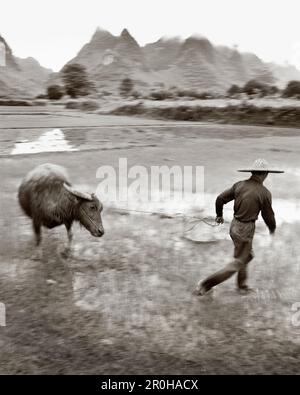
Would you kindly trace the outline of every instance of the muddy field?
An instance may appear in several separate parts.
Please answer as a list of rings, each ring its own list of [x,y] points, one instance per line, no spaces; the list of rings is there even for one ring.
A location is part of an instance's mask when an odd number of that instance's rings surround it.
[[[300,202],[299,129],[166,122],[153,120],[84,114],[54,108],[0,108],[0,169],[2,182],[0,200],[0,302],[6,306],[6,326],[0,326],[0,373],[93,374],[165,374],[300,373],[300,328],[295,317],[295,304],[300,302],[300,246],[298,242]],[[150,203],[138,206],[131,202],[124,206],[106,201],[103,216],[106,235],[97,240],[79,226],[75,226],[73,256],[67,260],[60,257],[67,235],[62,227],[44,233],[42,262],[31,259],[34,247],[30,222],[19,209],[16,196],[18,186],[25,173],[39,163],[52,162],[66,166],[74,182],[93,191],[97,186],[96,169],[104,164],[118,168],[119,158],[127,158],[128,166],[177,165],[205,166],[205,206],[162,203],[157,207]],[[185,238],[186,222],[173,214],[180,212],[187,215],[214,216],[214,200],[217,194],[243,176],[234,170],[253,161],[257,157],[263,157],[285,169],[285,175],[270,175],[265,185],[272,191],[278,223],[277,234],[272,242],[262,222],[258,222],[254,247],[256,256],[250,267],[250,284],[256,292],[246,297],[236,293],[234,278],[217,288],[211,296],[200,299],[191,294],[198,279],[220,268],[231,259],[232,245],[227,235],[231,213],[229,204],[225,212],[226,223],[221,228],[208,228],[200,224],[190,238]],[[128,206],[132,209],[158,211],[169,215],[149,215],[117,210]],[[209,231],[217,241],[212,243],[196,243]]]

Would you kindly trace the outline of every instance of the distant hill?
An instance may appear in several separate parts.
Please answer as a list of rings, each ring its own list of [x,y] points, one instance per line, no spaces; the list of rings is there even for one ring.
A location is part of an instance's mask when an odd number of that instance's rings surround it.
[[[52,71],[41,66],[35,59],[31,58],[22,59],[14,56],[11,49],[3,37],[0,34],[1,58],[2,62],[0,62],[0,96],[13,96],[32,97],[45,92],[46,83]]]
[[[241,85],[253,78],[263,82],[281,86],[291,79],[300,79],[300,71],[294,68],[265,63],[254,54],[240,52],[234,48],[213,45],[207,38],[199,36],[193,36],[183,40],[176,38],[162,38],[155,42],[141,47],[125,28],[119,36],[115,36],[107,31],[98,28],[90,40],[69,63],[79,63],[85,65],[97,87],[110,89],[118,86],[121,80],[126,77],[132,78],[138,86],[152,86],[156,85],[175,86],[182,88],[197,89],[223,92],[233,84]]]
[[[273,63],[268,63],[268,67],[271,71],[273,74],[278,86],[282,88],[282,87],[286,86],[287,83],[292,80],[300,80],[300,72],[295,66],[291,65],[284,65],[284,66]]]
[[[252,79],[282,87],[289,81],[293,79],[300,80],[300,71],[291,65],[283,66],[272,63],[266,63],[254,54],[240,52],[235,48],[213,45],[207,38],[200,36],[192,36],[184,40],[177,38],[162,38],[155,42],[141,47],[134,38],[125,28],[119,36],[112,35],[110,32],[97,28],[91,39],[68,64],[73,63],[79,63],[85,66],[98,89],[111,91],[118,88],[122,79],[129,77],[133,79],[138,90],[154,87],[174,87],[210,91],[223,93],[227,88],[233,84],[241,85]],[[42,67],[34,58],[21,59],[14,56],[13,52],[4,38],[0,34],[0,96],[32,97],[45,92],[46,86],[55,83],[61,83],[61,73],[54,73],[50,70]],[[3,54],[5,58],[5,65],[3,61]]]
[[[99,88],[103,87],[110,88],[119,84],[124,77],[129,76],[143,83],[148,81],[150,75],[150,84],[151,82],[151,71],[148,66],[142,49],[125,28],[119,36],[114,36],[110,33],[101,29],[97,29],[88,44],[84,45],[75,58],[67,63],[79,63],[85,66]]]

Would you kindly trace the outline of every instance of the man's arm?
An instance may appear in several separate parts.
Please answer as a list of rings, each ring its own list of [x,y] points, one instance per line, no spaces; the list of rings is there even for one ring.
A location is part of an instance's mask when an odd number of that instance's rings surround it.
[[[263,203],[261,211],[262,216],[271,234],[275,232],[276,227],[276,223],[274,213],[272,207],[272,197],[270,192],[268,191],[263,201]]]
[[[232,187],[226,190],[217,197],[215,204],[216,209],[217,221],[218,222],[222,223],[222,221],[218,221],[218,218],[222,218],[223,216],[223,206],[230,201],[232,201],[235,197],[235,185],[236,185],[235,183]]]

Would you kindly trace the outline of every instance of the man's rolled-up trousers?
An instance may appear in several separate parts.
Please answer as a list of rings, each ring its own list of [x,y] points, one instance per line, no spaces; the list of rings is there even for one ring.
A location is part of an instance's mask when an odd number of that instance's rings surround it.
[[[242,222],[234,218],[231,223],[230,230],[230,235],[234,244],[234,260],[219,271],[205,279],[201,284],[206,290],[208,290],[220,283],[225,281],[237,272],[237,284],[240,289],[246,288],[247,272],[247,267],[249,262],[253,259],[254,255],[252,245],[255,229],[255,221],[247,222]]]

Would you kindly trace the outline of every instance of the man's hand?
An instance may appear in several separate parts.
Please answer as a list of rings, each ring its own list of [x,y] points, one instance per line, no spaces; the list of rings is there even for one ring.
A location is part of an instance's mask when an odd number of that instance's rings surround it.
[[[224,220],[222,216],[221,217],[217,216],[215,220],[215,222],[219,224],[223,224],[224,222]]]

